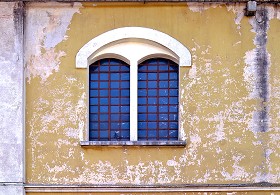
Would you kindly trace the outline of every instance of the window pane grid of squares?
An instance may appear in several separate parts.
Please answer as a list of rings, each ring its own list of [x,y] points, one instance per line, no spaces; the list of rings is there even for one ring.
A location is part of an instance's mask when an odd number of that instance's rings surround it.
[[[166,59],[162,59],[154,59],[148,60],[144,62],[138,66],[138,140],[178,140],[178,65],[171,61]]]
[[[96,62],[89,67],[89,127],[90,141],[114,141],[118,140],[122,141],[126,141],[130,139],[129,132],[130,132],[129,128],[130,120],[129,122],[130,99],[130,92],[129,88],[130,82],[130,76],[129,65],[128,65],[121,61],[116,59],[103,59]]]

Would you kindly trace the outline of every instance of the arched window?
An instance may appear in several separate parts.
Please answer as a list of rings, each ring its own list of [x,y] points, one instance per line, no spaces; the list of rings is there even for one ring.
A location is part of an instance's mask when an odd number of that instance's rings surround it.
[[[137,27],[125,27],[107,32],[93,39],[81,48],[76,57],[76,68],[87,68],[89,76],[88,100],[89,104],[88,113],[88,133],[81,142],[81,145],[153,145],[158,146],[175,145],[184,146],[186,143],[180,129],[179,92],[179,72],[181,66],[191,66],[190,51],[176,40],[168,35],[152,29]]]
[[[159,58],[157,59],[150,59],[143,62],[138,66],[138,140],[178,140],[178,65],[171,61],[163,58]]]

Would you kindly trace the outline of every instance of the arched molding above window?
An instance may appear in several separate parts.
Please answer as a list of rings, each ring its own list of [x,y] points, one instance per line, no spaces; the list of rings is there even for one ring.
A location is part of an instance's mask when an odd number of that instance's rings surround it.
[[[156,54],[160,54],[164,55],[170,59],[178,62],[179,66],[191,66],[191,55],[188,49],[178,41],[170,36],[166,34],[153,29],[146,28],[140,27],[123,27],[106,32],[96,37],[91,40],[80,49],[76,56],[76,68],[86,68],[97,59],[100,59],[101,55],[109,54],[117,56],[123,56],[118,59],[129,59],[130,62],[132,58],[132,53],[136,54],[135,55],[133,60],[140,61],[144,58],[147,59],[146,56],[153,56]],[[142,48],[148,47],[150,48],[146,50]],[[134,52],[136,51],[143,51],[142,53]],[[141,47],[141,50],[138,50],[137,48]],[[134,48],[133,50],[130,48]]]

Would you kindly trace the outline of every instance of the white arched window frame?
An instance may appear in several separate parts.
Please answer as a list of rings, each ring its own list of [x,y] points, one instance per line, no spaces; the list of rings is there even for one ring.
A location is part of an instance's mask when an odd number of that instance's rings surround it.
[[[130,65],[130,142],[114,142],[110,141],[106,142],[96,141],[88,141],[88,130],[86,135],[87,139],[86,141],[81,141],[81,145],[185,145],[182,134],[183,134],[180,123],[180,109],[179,112],[179,120],[178,118],[179,130],[178,141],[161,141],[157,142],[145,141],[137,142],[137,128],[138,124],[137,117],[137,98],[138,91],[137,82],[138,64],[148,59],[155,58],[164,58],[169,59],[175,62],[181,67],[191,66],[191,55],[188,49],[177,40],[166,34],[153,29],[138,27],[123,27],[106,32],[94,38],[84,45],[79,51],[76,56],[76,68],[88,69],[89,65],[98,60],[106,58],[116,58],[121,60]]]

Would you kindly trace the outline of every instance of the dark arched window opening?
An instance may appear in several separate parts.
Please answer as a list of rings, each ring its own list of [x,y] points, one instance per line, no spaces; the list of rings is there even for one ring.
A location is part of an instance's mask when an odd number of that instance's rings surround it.
[[[130,140],[130,92],[130,69],[129,65],[122,61],[117,59],[102,59],[90,65],[89,70],[89,137],[90,141],[126,141]]]
[[[155,59],[150,59],[145,61],[138,66],[138,140],[178,140],[178,70],[178,65],[172,61],[166,59],[159,58]]]

